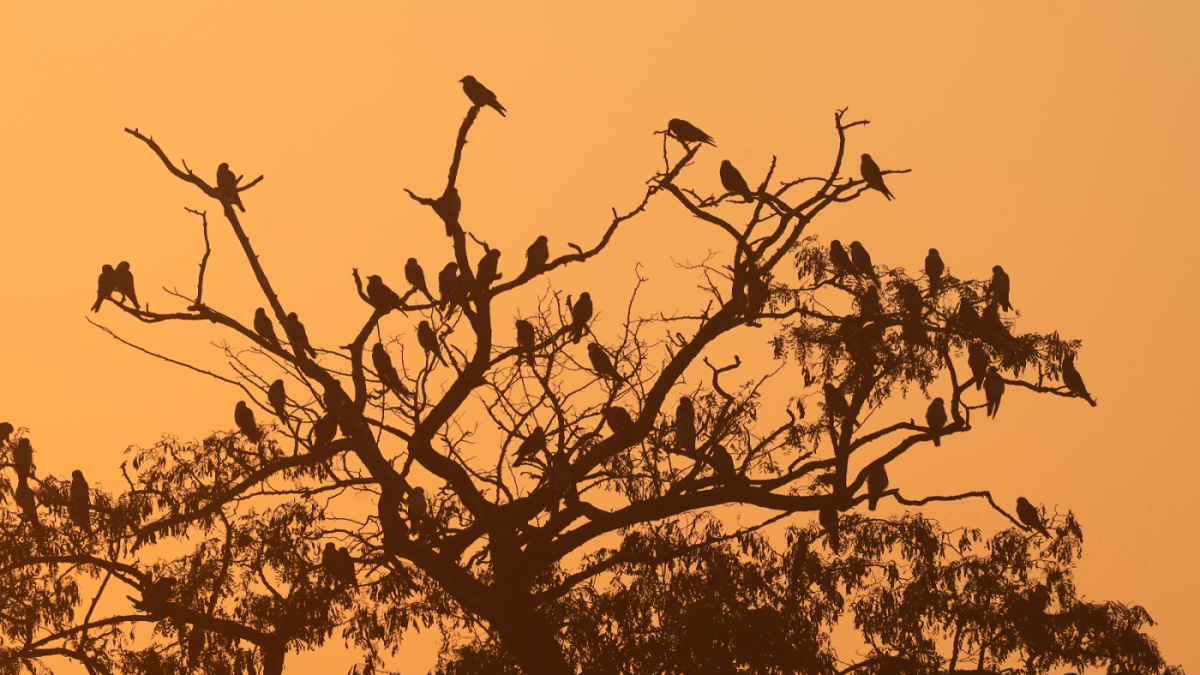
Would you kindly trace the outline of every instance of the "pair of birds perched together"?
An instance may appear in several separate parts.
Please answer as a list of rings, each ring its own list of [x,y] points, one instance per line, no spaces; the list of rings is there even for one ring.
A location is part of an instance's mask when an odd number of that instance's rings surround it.
[[[104,264],[98,279],[97,297],[95,302],[90,311],[98,313],[105,299],[110,299],[113,293],[120,293],[122,298],[120,304],[124,304],[127,298],[135,308],[140,310],[140,305],[137,299],[134,284],[134,278],[130,268],[130,263],[122,260],[115,269],[110,265]]]
[[[723,187],[730,193],[740,196],[746,201],[752,201],[755,193],[750,189],[746,180],[737,168],[728,160],[723,160],[719,172]],[[676,118],[668,122],[668,133],[685,145],[692,143],[705,143],[717,147],[712,137],[687,121]],[[889,201],[895,199],[883,180],[883,172],[869,154],[861,154],[860,173],[867,187],[881,192]]]
[[[37,512],[37,499],[29,485],[29,480],[33,474],[33,449],[28,437],[19,438],[14,444],[10,442],[10,438],[15,429],[11,423],[0,421],[0,447],[13,445],[12,452],[13,465],[17,476],[17,484],[14,490],[14,499],[28,521],[35,526],[40,526],[40,519]],[[91,509],[90,494],[90,487],[80,470],[74,470],[68,496],[67,507],[69,517],[78,527],[86,532],[91,532],[90,513]]]

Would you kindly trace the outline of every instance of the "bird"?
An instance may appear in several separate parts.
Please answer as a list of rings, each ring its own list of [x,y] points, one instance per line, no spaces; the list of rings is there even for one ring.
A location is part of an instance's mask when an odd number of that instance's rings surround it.
[[[1033,506],[1030,502],[1023,497],[1018,497],[1016,507],[1018,518],[1026,527],[1035,530],[1046,538],[1052,537],[1044,524],[1037,508]]]
[[[257,443],[262,440],[262,434],[257,425],[253,412],[248,406],[245,401],[239,401],[236,406],[234,415],[236,424],[240,431],[251,441]]]
[[[407,500],[408,517],[414,530],[418,528],[422,525],[428,514],[428,506],[425,494],[425,490],[421,487],[416,487],[410,493]]]
[[[422,292],[432,304],[434,300],[428,289],[426,282],[424,273],[417,259],[410,257],[407,261],[405,267],[405,277],[408,282],[413,288]]]
[[[443,219],[447,236],[453,236],[457,234],[463,234],[458,222],[461,211],[461,198],[455,186],[449,186],[443,195],[431,205],[437,215]]]
[[[36,526],[41,524],[37,512],[37,500],[32,490],[25,480],[20,480],[14,492],[14,497],[17,504],[22,510],[26,519]]]
[[[531,275],[541,271],[547,263],[549,258],[548,243],[548,238],[543,235],[536,238],[526,251],[526,267],[524,273],[526,275]]]
[[[668,126],[668,132],[686,146],[689,143],[706,143],[716,148],[713,138],[693,125],[682,119],[675,118],[669,121]]]
[[[246,211],[242,203],[237,185],[239,180],[229,168],[228,163],[222,163],[218,166],[216,176],[218,189],[225,197],[229,204],[236,205],[242,212]]]
[[[547,440],[546,433],[543,427],[539,425],[524,439],[518,447],[514,463],[515,467],[527,462],[540,452],[546,452],[547,448]]]
[[[1073,355],[1069,354],[1063,358],[1062,365],[1062,378],[1064,383],[1070,391],[1076,395],[1085,399],[1095,408],[1096,403],[1087,391],[1081,376],[1075,367]]]
[[[867,477],[868,493],[868,508],[872,511],[876,510],[878,501],[889,486],[889,479],[885,465],[881,463],[872,469]]]
[[[388,310],[401,307],[401,298],[394,290],[387,286],[379,275],[369,275],[366,287],[366,295],[372,306],[379,310]]]
[[[1006,311],[1012,311],[1012,307],[1010,301],[1010,278],[1000,265],[993,266],[993,275],[989,288],[989,292],[995,301]]]
[[[398,396],[410,396],[411,392],[404,386],[396,369],[390,357],[382,343],[377,342],[372,348],[372,364],[382,384]]]
[[[748,202],[753,199],[753,193],[750,189],[745,179],[735,166],[728,160],[723,160],[720,166],[719,172],[721,181],[723,186],[727,192],[740,196]]]
[[[551,472],[549,483],[551,490],[560,495],[568,492],[574,484],[573,476],[569,459],[565,453],[560,453],[553,458],[551,466]]]
[[[354,563],[346,547],[341,547],[336,550],[336,554],[334,558],[337,577],[343,586],[348,586],[352,587],[356,586],[356,576]]]
[[[266,314],[265,309],[261,307],[256,310],[253,324],[256,333],[274,347],[279,348],[280,344],[274,329],[272,322]]]
[[[747,308],[749,316],[757,316],[763,309],[770,297],[769,281],[757,273],[752,273],[747,283]]]
[[[995,366],[990,366],[984,379],[983,385],[986,399],[986,410],[987,416],[994,418],[998,412],[998,409],[1006,386],[1003,378],[999,375],[998,370]]]
[[[610,406],[603,411],[602,415],[609,428],[613,431],[614,435],[620,435],[633,430],[635,424],[630,414],[625,408],[618,406]]]
[[[850,254],[852,262],[859,272],[868,275],[878,286],[879,280],[875,272],[871,258],[864,246],[859,241],[853,241],[850,245]]]
[[[851,410],[843,394],[839,388],[827,382],[823,386],[826,410],[832,419],[835,415],[846,417],[851,417]]]
[[[968,348],[968,364],[971,370],[976,386],[977,391],[982,389],[990,364],[990,359],[982,344],[978,342],[972,342]]]
[[[985,307],[980,323],[984,338],[998,348],[1007,348],[1013,339],[1011,333],[1000,318],[998,305],[994,302]]]
[[[916,285],[906,281],[903,281],[898,286],[897,294],[906,311],[911,315],[920,316],[924,308],[924,303],[920,292]]]
[[[428,321],[421,321],[418,327],[418,342],[426,352],[433,354],[442,364],[448,366],[448,364],[442,356],[437,336]]]
[[[326,576],[331,580],[338,580],[338,553],[336,545],[332,542],[326,542],[322,551],[321,564]]]
[[[945,269],[945,266],[936,248],[930,248],[927,256],[925,260],[925,268],[926,274],[929,280],[929,287],[932,292],[936,293]]]
[[[859,309],[860,316],[867,317],[874,317],[879,316],[882,312],[882,306],[878,287],[874,286],[868,286],[861,296],[858,297]]]
[[[591,318],[593,313],[593,305],[589,292],[583,292],[571,308],[572,318],[572,329],[574,334],[572,342],[576,344],[580,342],[588,322]]]
[[[536,342],[536,334],[533,326],[528,320],[516,320],[517,343],[519,347],[527,352],[526,361],[531,368],[536,366],[533,353]]]
[[[933,399],[927,409],[925,418],[928,426],[935,435],[933,439],[935,447],[940,447],[940,433],[948,421],[948,417],[943,398],[938,397]]]
[[[105,264],[98,278],[97,299],[91,309],[92,312],[98,312],[100,309],[104,300],[109,299],[116,288],[116,277],[114,268],[111,265]]]
[[[298,318],[297,313],[293,312],[286,316],[285,332],[289,340],[298,353],[308,353],[310,357],[315,357],[316,353],[310,344],[305,328]]]
[[[150,582],[142,589],[142,599],[138,608],[151,607],[164,604],[174,598],[177,581],[174,577],[166,576]]]
[[[714,442],[710,448],[709,457],[710,464],[713,466],[715,472],[728,482],[740,482],[733,460],[727,449],[722,444]]]
[[[439,272],[438,279],[438,284],[439,296],[441,304],[449,310],[446,311],[452,311],[451,303],[454,301],[456,295],[457,287],[461,280],[458,274],[458,267],[456,263],[450,262]]]
[[[114,271],[114,286],[116,291],[122,294],[124,303],[124,298],[128,298],[134,304],[135,308],[140,310],[140,305],[137,298],[134,286],[134,278],[128,262],[122,260]]]
[[[861,164],[860,171],[864,180],[869,188],[877,190],[882,193],[890,201],[895,198],[884,183],[882,172],[879,167],[869,154],[864,153],[861,157]]]
[[[837,510],[831,505],[822,507],[819,511],[819,521],[822,527],[827,533],[832,550],[836,553],[840,553],[839,516]]]
[[[622,382],[624,381],[610,359],[608,355],[599,344],[593,342],[588,344],[587,349],[590,362],[594,371],[600,375],[616,382]]]
[[[839,276],[849,275],[858,276],[858,271],[843,246],[839,240],[832,240],[830,244],[830,260],[834,267],[835,273]]]
[[[399,512],[400,503],[393,490],[383,488],[378,507],[378,512],[385,550],[394,550],[397,545],[408,540],[409,536],[409,527]]]
[[[325,408],[331,413],[335,414],[349,404],[349,401],[338,382],[332,381],[324,386],[323,396],[322,397]]]
[[[675,414],[675,441],[680,450],[685,453],[695,453],[696,447],[695,410],[692,398],[684,396],[680,398]]]
[[[13,425],[8,422],[0,422],[0,445],[7,444],[12,433],[13,433],[14,429]]]
[[[957,322],[962,332],[967,336],[979,333],[982,327],[979,315],[976,311],[973,304],[964,297],[960,302],[957,312]]]
[[[269,386],[267,398],[273,410],[282,423],[287,427],[290,419],[286,409],[287,398],[284,383],[282,379],[277,379]]]
[[[31,475],[32,467],[32,458],[33,450],[30,442],[28,438],[22,438],[17,441],[16,446],[13,451],[13,457],[14,467],[17,475],[18,481],[23,482]]]
[[[188,638],[187,649],[188,669],[193,671],[199,669],[199,661],[202,655],[205,643],[204,630],[197,628],[193,628],[189,633]]]
[[[326,445],[332,441],[336,435],[338,426],[336,417],[332,414],[326,414],[316,420],[312,427],[313,448],[315,449]]]
[[[477,288],[481,291],[485,291],[494,281],[498,280],[501,276],[497,271],[498,267],[498,262],[501,252],[497,249],[489,249],[480,261],[477,268],[476,279]]]
[[[506,109],[499,103],[495,94],[476,80],[473,76],[467,75],[459,81],[463,84],[463,91],[471,101],[474,106],[479,107],[489,106],[496,110],[502,117],[506,117]]]

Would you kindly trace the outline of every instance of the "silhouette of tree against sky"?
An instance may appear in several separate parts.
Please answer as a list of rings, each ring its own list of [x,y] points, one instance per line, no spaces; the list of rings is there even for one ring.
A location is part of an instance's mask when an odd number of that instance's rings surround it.
[[[589,598],[591,586],[642,560],[634,543],[658,528],[715,528],[704,541],[732,541],[789,519],[820,518],[825,545],[840,554],[862,504],[887,499],[912,507],[943,501],[986,499],[1001,521],[1022,524],[986,491],[912,497],[887,481],[887,465],[918,445],[971,430],[974,411],[997,408],[1006,388],[1089,400],[1073,361],[1080,344],[1051,335],[1012,333],[1013,321],[999,314],[1009,290],[992,281],[962,279],[940,269],[936,281],[871,261],[863,243],[852,242],[848,262],[807,230],[822,210],[861,198],[895,197],[883,181],[908,170],[882,169],[864,153],[859,178],[846,169],[847,133],[866,122],[833,116],[839,147],[827,175],[777,181],[774,161],[760,180],[748,182],[734,166],[720,172],[724,184],[737,172],[736,192],[706,196],[681,182],[710,136],[684,120],[671,120],[662,138],[663,169],[650,178],[643,199],[593,238],[581,232],[549,232],[525,253],[504,255],[486,241],[491,227],[456,187],[467,139],[485,105],[503,114],[495,95],[469,76],[462,83],[473,104],[460,127],[446,184],[439,195],[407,194],[442,223],[450,260],[418,262],[397,251],[395,268],[351,274],[366,319],[346,328],[348,344],[313,344],[287,298],[273,287],[240,217],[254,211],[252,181],[221,164],[215,187],[138,130],[125,130],[153,150],[171,174],[216,201],[242,248],[266,305],[249,321],[204,303],[209,212],[197,208],[206,244],[194,297],[170,291],[187,309],[163,313],[110,297],[122,284],[100,278],[99,297],[144,323],[204,322],[251,345],[249,351],[226,347],[234,378],[180,363],[244,391],[227,432],[190,445],[167,439],[125,464],[128,492],[92,498],[102,523],[89,534],[23,525],[5,574],[26,577],[31,590],[59,565],[118,580],[142,593],[133,622],[152,622],[165,640],[198,629],[227,642],[201,653],[219,670],[254,657],[265,673],[280,673],[286,652],[319,644],[337,628],[372,656],[396,648],[406,627],[437,622],[450,635],[486,631],[526,674],[571,672],[579,657],[563,629],[570,609]],[[675,203],[722,252],[684,269],[700,280],[706,304],[635,316],[636,297],[614,298],[608,288],[573,288],[520,295],[537,308],[515,316],[495,312],[495,304],[569,264],[591,263],[620,235],[636,236],[635,222],[655,196]],[[742,360],[714,364],[710,348],[724,335],[765,329],[778,359],[790,361],[797,399],[767,402],[760,393],[773,374],[741,375]],[[927,425],[887,417],[883,403],[915,391],[938,393],[949,416],[927,415]],[[141,561],[162,538],[163,550],[204,540],[191,554],[152,565]],[[752,505],[757,523],[717,523],[709,510]],[[654,565],[695,552],[694,544],[681,542]],[[179,657],[169,647],[140,652],[147,660]],[[38,498],[53,507],[57,492],[42,484]],[[623,302],[627,313],[614,321],[604,311]],[[425,271],[440,269],[435,299]],[[170,594],[156,584],[167,575],[178,581]],[[37,625],[68,622],[66,609]],[[428,216],[405,227],[436,227]],[[385,336],[382,320],[403,330]],[[128,638],[113,628],[113,645]]]

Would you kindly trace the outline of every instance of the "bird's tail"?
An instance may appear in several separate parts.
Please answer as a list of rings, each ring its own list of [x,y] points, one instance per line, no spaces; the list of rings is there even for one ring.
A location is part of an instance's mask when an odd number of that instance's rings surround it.
[[[99,311],[101,307],[103,302],[103,298],[99,298],[92,307],[91,310],[94,313]]]

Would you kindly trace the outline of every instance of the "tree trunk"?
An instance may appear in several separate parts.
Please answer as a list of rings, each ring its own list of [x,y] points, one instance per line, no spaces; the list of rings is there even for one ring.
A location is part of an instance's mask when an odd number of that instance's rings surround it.
[[[282,675],[286,653],[286,644],[280,644],[260,647],[263,660],[263,675]]]
[[[511,624],[506,620],[503,625],[493,624],[498,631],[503,642],[521,669],[523,675],[574,675],[574,671],[568,664],[563,654],[561,647],[550,631],[546,629],[540,616],[534,614],[524,620],[518,619]]]

